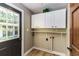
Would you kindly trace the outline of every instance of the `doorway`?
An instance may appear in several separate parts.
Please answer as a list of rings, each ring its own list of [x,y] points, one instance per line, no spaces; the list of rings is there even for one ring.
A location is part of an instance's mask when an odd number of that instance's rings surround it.
[[[70,6],[70,10],[71,14],[70,12],[71,17],[71,21],[70,32],[70,47],[69,48],[71,57],[72,56],[79,56],[79,4],[77,3],[71,3]]]

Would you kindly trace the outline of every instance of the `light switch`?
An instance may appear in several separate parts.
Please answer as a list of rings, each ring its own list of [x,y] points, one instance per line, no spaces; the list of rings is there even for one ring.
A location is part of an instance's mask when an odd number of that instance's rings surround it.
[[[26,30],[29,31],[28,27]]]

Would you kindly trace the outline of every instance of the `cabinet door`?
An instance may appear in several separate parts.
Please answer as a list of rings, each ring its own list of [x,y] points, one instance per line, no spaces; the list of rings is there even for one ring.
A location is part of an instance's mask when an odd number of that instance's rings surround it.
[[[48,50],[53,50],[51,49],[52,43],[52,39],[50,39],[51,34],[43,33],[34,33],[34,46],[37,47]]]
[[[54,12],[47,12],[45,18],[45,27],[48,28],[54,28]]]
[[[31,27],[34,28],[35,28],[35,27],[37,24],[37,18],[36,20],[37,16],[38,15],[32,15],[31,22]]]
[[[55,14],[55,28],[66,28],[66,9],[62,9],[62,10],[53,11],[55,12],[54,16]]]
[[[61,52],[62,53],[66,53],[67,52],[66,49],[67,49],[66,46],[66,34],[62,34],[62,37],[60,33],[58,34],[56,33],[52,35],[54,36],[53,42],[53,46],[51,47],[53,47],[53,51]]]
[[[45,20],[44,22],[45,17],[45,13],[40,14],[32,15],[32,28],[44,28],[45,26]]]

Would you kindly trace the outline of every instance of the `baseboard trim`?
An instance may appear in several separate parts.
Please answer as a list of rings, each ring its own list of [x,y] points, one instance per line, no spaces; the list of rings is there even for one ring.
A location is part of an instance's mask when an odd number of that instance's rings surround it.
[[[25,55],[23,56],[28,56],[26,55],[34,49],[33,47],[31,48],[23,54]]]
[[[37,47],[33,47],[33,49],[36,49],[48,52],[49,53],[55,54],[61,56],[67,56],[63,53],[61,53],[56,51],[52,51],[45,49]]]
[[[61,53],[56,51],[52,51],[45,49],[37,47],[33,47],[31,48],[23,54],[25,55],[23,56],[28,56],[26,55],[34,49],[36,49],[48,52],[49,53],[55,54],[61,56],[67,56],[63,53]]]

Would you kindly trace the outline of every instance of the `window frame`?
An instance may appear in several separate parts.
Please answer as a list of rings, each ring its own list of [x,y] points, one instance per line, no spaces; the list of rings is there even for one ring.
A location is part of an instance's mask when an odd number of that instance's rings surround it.
[[[21,28],[22,28],[21,24],[22,26],[22,20],[21,22],[22,16],[22,12],[21,12],[13,7],[10,6],[6,4],[2,3],[0,3],[0,7],[1,6],[8,9],[13,11],[14,12],[18,13],[19,15],[19,29],[18,27],[19,31],[19,35],[18,33],[19,37],[18,38],[23,39],[21,38],[22,34],[21,32],[22,32]],[[17,39],[17,38],[12,38],[14,39],[10,39],[10,40]],[[8,27],[7,25],[6,27]],[[8,35],[7,33],[6,35]],[[16,26],[15,25],[15,27],[16,27]],[[7,32],[8,32],[8,31],[7,30]],[[6,39],[6,41],[7,41],[7,40]]]

